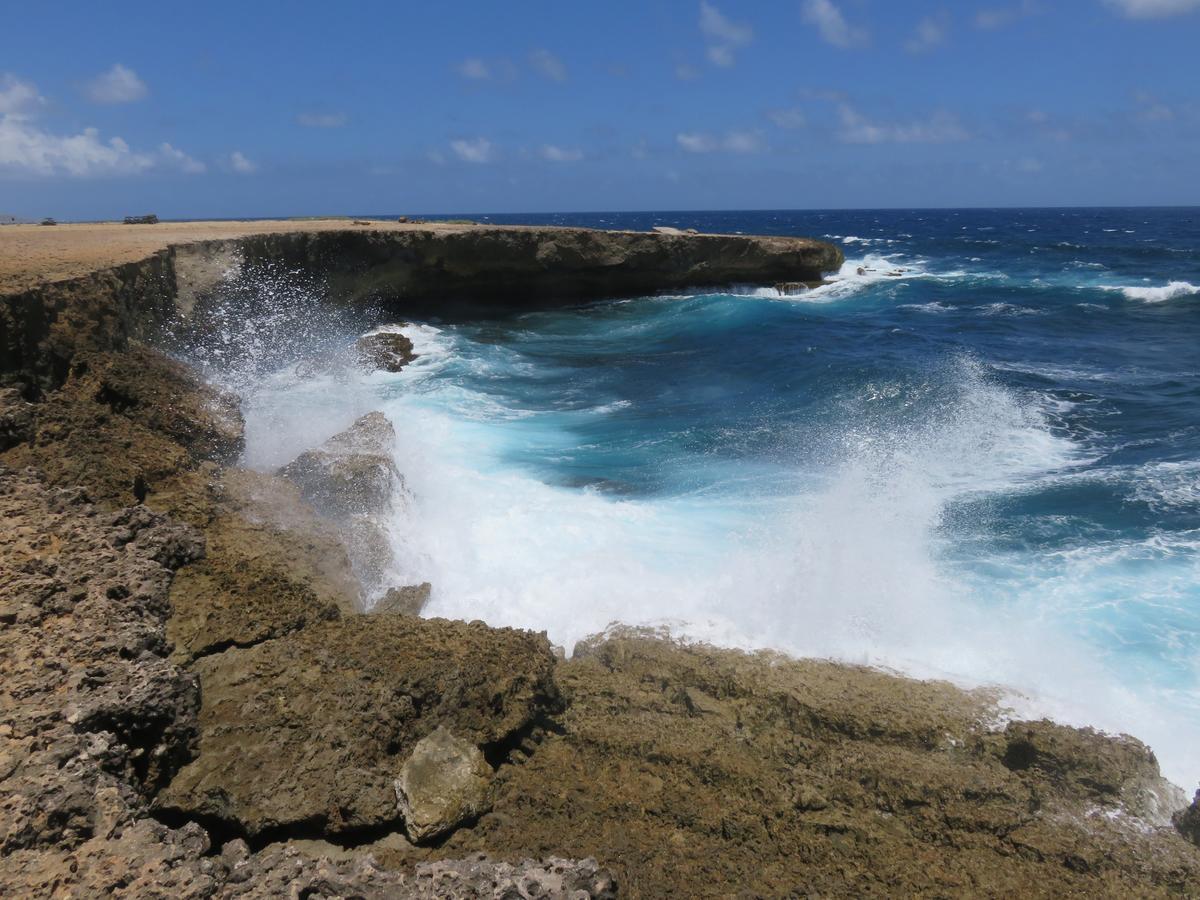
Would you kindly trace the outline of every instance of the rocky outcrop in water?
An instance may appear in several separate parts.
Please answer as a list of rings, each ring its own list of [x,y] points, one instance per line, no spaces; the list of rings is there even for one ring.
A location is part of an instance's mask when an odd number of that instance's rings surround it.
[[[370,370],[380,370],[394,373],[400,371],[417,357],[411,340],[401,333],[394,331],[381,331],[360,337],[355,344],[355,350],[360,366]]]
[[[396,502],[402,499],[403,480],[391,456],[396,434],[393,426],[381,412],[373,412],[360,418],[349,428],[335,435],[318,448],[307,451],[279,470],[279,474],[297,486],[304,500],[337,525],[365,598],[376,598],[384,589],[394,560],[384,521]]]

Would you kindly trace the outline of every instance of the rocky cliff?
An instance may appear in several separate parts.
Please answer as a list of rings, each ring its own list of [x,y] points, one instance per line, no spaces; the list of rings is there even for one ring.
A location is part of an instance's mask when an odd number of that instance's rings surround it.
[[[4,380],[0,401],[0,710],[0,894],[15,896],[346,897],[507,896],[780,896],[1185,896],[1200,884],[1194,810],[1160,778],[1153,754],[1138,741],[1039,721],[1000,724],[992,696],[859,668],[676,644],[651,635],[616,631],[559,658],[542,635],[387,612],[359,615],[356,567],[312,475],[320,466],[270,476],[237,468],[242,428],[236,400],[146,344],[176,317],[196,312],[227,270],[299,260],[344,300],[420,298],[438,278],[459,278],[464,298],[499,304],[502,293],[467,287],[483,265],[443,255],[446,276],[395,261],[396,246],[358,234],[195,247],[156,256],[146,269],[45,287],[5,298]],[[543,248],[551,269],[568,265],[572,240]],[[704,266],[679,263],[671,271],[699,279]],[[534,276],[527,253],[513,282]],[[655,254],[692,253],[663,243]]]

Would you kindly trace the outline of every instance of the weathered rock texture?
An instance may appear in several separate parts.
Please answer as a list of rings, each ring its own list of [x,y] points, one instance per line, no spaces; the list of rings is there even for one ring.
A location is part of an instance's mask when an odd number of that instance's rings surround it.
[[[190,240],[184,228],[177,244],[82,277],[27,286],[14,293],[0,293],[0,384],[19,380],[45,391],[61,385],[77,352],[126,349],[130,341],[157,338],[179,321],[203,321],[206,303],[225,284],[270,266],[301,272],[335,303],[368,303],[400,312],[409,309],[448,311],[464,304],[482,304],[497,312],[513,306],[571,303],[588,297],[617,296],[737,282],[768,284],[789,280],[810,281],[842,265],[842,252],[831,244],[800,238],[723,235],[671,235],[558,228],[434,226],[314,231],[297,229],[218,240]],[[73,251],[69,242],[58,254],[69,259]]]
[[[381,331],[360,337],[355,344],[355,350],[360,366],[369,370],[380,370],[394,373],[400,371],[417,357],[411,339],[396,331]]]
[[[49,489],[33,470],[18,472],[0,466],[0,517],[6,524],[0,539],[0,776],[0,851],[60,854],[96,836],[104,837],[139,810],[193,753],[199,697],[197,678],[169,661],[165,633],[171,570],[204,554],[199,534],[139,506],[114,513],[97,510],[81,489]]]
[[[629,896],[693,895],[800,896],[1181,896],[1196,892],[1200,854],[1170,828],[1154,828],[1128,814],[1122,801],[1159,778],[1153,758],[1140,743],[1040,722],[1014,723],[1000,732],[988,727],[989,698],[939,683],[925,683],[830,663],[683,646],[630,634],[582,647],[556,673],[567,702],[558,731],[498,769],[492,785],[492,808],[473,828],[456,831],[434,853],[450,857],[484,849],[500,855],[558,853],[606,860]],[[377,847],[379,860],[394,864],[412,857],[403,847]]]
[[[394,785],[399,809],[408,837],[418,844],[436,838],[475,818],[486,809],[491,770],[479,748],[469,741],[457,737],[442,725],[417,743],[402,767]]]
[[[365,599],[375,598],[384,592],[394,558],[385,525],[395,503],[402,500],[403,480],[392,458],[395,432],[389,420],[381,412],[372,412],[360,418],[349,428],[331,438],[319,447],[305,452],[279,471],[279,475],[295,484],[306,502],[336,524]]]
[[[474,745],[500,752],[557,708],[558,698],[552,675],[555,660],[544,636],[469,623],[396,616],[358,616],[316,624],[245,650],[233,650],[196,662],[204,702],[200,716],[200,753],[157,799],[161,810],[221,823],[234,832],[257,835],[290,831],[311,836],[338,835],[397,822],[401,819],[394,784],[417,742],[442,726]]]

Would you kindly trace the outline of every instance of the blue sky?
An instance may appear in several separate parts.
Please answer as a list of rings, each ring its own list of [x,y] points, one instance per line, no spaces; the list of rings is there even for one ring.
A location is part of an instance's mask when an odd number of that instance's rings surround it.
[[[1200,0],[791,0],[763,2],[411,2],[63,3],[0,2],[0,212],[71,219],[154,211],[164,217],[586,210],[926,206],[1200,204]]]

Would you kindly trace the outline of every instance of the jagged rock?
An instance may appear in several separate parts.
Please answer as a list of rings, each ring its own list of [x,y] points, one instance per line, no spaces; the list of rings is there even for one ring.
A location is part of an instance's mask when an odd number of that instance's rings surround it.
[[[2,388],[0,392],[0,452],[30,440],[34,434],[35,406],[24,399],[17,388]]]
[[[359,588],[340,536],[334,526],[318,519],[300,497],[298,489],[288,480],[261,473],[232,470],[206,480],[192,493],[164,491],[155,498],[167,504],[183,503],[183,496],[203,506],[208,553],[205,559],[180,571],[171,586],[172,613],[166,632],[175,646],[174,658],[183,662],[233,646],[251,646],[312,624],[356,612]]]
[[[993,732],[989,692],[967,693],[945,683],[901,679],[873,670],[765,653],[751,654],[662,640],[628,629],[611,629],[603,639],[581,642],[555,672],[569,703],[552,732],[527,756],[517,748],[492,777],[492,810],[427,852],[445,858],[480,850],[499,857],[539,851],[604,860],[630,894],[651,897],[699,894],[773,896],[976,896],[1022,891],[1045,896],[1149,896],[1194,893],[1200,878],[1200,853],[1171,830],[1149,828],[1122,808],[1123,773],[1149,773],[1144,751],[1100,735],[1050,741],[1034,722],[1035,742],[1046,761],[1017,771],[1002,762],[1010,740],[1023,732]],[[414,857],[406,846],[381,845],[372,850],[384,865],[402,865]],[[1093,776],[1112,788],[1100,793],[1087,784]]]
[[[425,582],[418,585],[410,585],[391,588],[378,602],[372,611],[378,614],[394,614],[412,616],[419,616],[431,596],[431,583]]]
[[[594,859],[572,860],[551,857],[543,861],[526,860],[515,865],[491,860],[483,853],[472,858],[420,864],[415,871],[411,882],[417,897],[458,898],[492,897],[503,898],[560,898],[612,900],[618,896],[617,885],[611,874],[600,868]]]
[[[240,455],[243,447],[243,427],[238,398],[207,386],[186,366],[147,349],[132,349],[123,353],[78,353],[63,386],[36,404],[32,439],[7,450],[4,461],[16,469],[35,464],[50,484],[64,486],[85,485],[94,500],[110,507],[124,507],[135,500],[134,486],[140,476],[151,499],[164,482],[209,460],[228,462]]]
[[[387,580],[394,556],[386,528],[386,517],[404,484],[391,455],[396,433],[387,418],[381,412],[372,412],[358,419],[351,427],[329,439],[321,447],[307,451],[280,470],[279,474],[296,484],[302,495],[317,511],[335,522],[365,597],[378,596]]]
[[[303,453],[280,470],[280,474],[292,481],[299,487],[304,498],[323,514],[343,519],[352,515],[377,513],[388,505],[401,477],[390,454],[395,440],[395,430],[382,412],[372,412],[358,419],[351,427],[329,439],[320,447]]]
[[[251,856],[242,841],[228,843],[217,863],[228,874],[218,896],[222,898],[254,898],[301,897],[313,900],[340,900],[351,897],[367,900],[475,900],[479,898],[507,898],[514,900],[557,898],[615,900],[618,888],[612,876],[592,859],[574,860],[551,857],[541,860],[526,859],[516,864],[493,860],[483,853],[464,859],[420,863],[410,874],[382,869],[370,855],[339,861],[309,855],[292,846],[276,845]]]
[[[0,596],[5,597],[5,624],[0,630],[0,852],[73,846],[126,820],[188,759],[194,745],[199,697],[195,677],[168,662],[164,628],[171,569],[202,556],[203,546],[197,533],[140,507],[109,513],[98,510],[81,490],[49,489],[32,470],[17,473],[0,465],[0,518],[7,524],[0,545]]]
[[[381,370],[389,372],[397,372],[418,357],[413,351],[412,341],[402,333],[391,331],[384,331],[363,336],[356,341],[355,348],[360,365],[370,370]]]
[[[1160,775],[1156,758],[1151,750],[1139,741],[1126,735],[1107,735],[1088,728],[1078,729],[1042,720],[1013,722],[1006,727],[1002,761],[1009,770],[1020,772],[1035,770],[1061,790],[1071,794],[1091,797],[1102,803],[1119,804],[1132,814],[1156,825],[1169,825],[1171,813],[1186,802],[1181,792]]]
[[[251,834],[302,826],[307,833],[330,835],[398,821],[394,783],[400,763],[420,740],[442,725],[479,747],[502,743],[557,707],[558,696],[552,675],[554,660],[545,636],[469,623],[398,616],[358,616],[317,624],[247,649],[234,649],[196,661],[204,703],[200,713],[199,754],[159,796],[159,807],[179,815],[213,817]]]
[[[440,836],[477,817],[486,809],[491,770],[478,747],[457,737],[442,725],[417,743],[402,768],[394,786],[398,805],[408,837],[417,844]]]
[[[1186,809],[1180,810],[1173,815],[1173,823],[1179,832],[1190,841],[1200,847],[1200,790],[1197,790],[1191,804]]]

